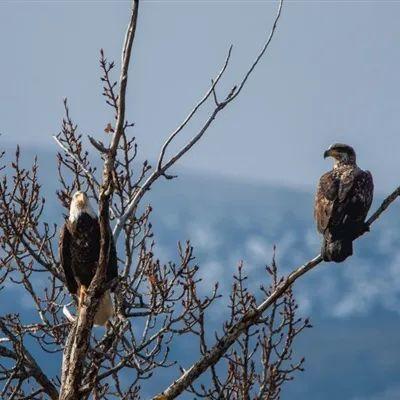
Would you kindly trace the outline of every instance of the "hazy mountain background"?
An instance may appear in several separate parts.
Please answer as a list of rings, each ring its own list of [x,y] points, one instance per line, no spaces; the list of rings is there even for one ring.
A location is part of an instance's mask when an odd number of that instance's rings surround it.
[[[341,265],[323,264],[295,285],[295,293],[300,305],[300,313],[311,317],[314,327],[303,334],[295,347],[296,354],[306,357],[306,371],[284,387],[282,399],[319,400],[394,400],[400,397],[399,375],[400,371],[400,253],[399,204],[396,204],[375,223],[371,232],[356,242],[354,257]],[[276,258],[281,272],[286,273],[316,255],[319,250],[319,238],[315,230],[312,214],[313,188],[294,188],[264,184],[257,184],[186,171],[173,181],[160,181],[143,201],[152,203],[154,210],[151,218],[157,243],[156,252],[162,261],[177,260],[176,244],[189,238],[195,249],[195,253],[203,280],[201,288],[205,292],[218,280],[224,297],[218,306],[213,308],[210,320],[210,326],[219,326],[227,310],[224,305],[231,276],[239,261],[243,259],[249,278],[250,286],[256,289],[261,283],[265,283],[264,266],[271,261],[273,245],[277,246]],[[38,149],[27,148],[23,153],[24,160],[30,161],[35,153],[39,153],[40,177],[46,194],[48,219],[58,223],[62,222],[61,209],[55,199],[54,193],[57,183],[55,164],[55,152],[48,152]],[[28,319],[34,318],[28,298],[9,288],[3,292],[1,311],[20,312]],[[59,360],[55,356],[41,354],[40,364],[48,371],[57,371]],[[183,342],[175,349],[188,367],[192,358],[190,343]],[[159,390],[176,375],[176,370],[159,371],[157,380]],[[377,195],[373,208],[383,196]],[[149,394],[155,389],[153,381]]]

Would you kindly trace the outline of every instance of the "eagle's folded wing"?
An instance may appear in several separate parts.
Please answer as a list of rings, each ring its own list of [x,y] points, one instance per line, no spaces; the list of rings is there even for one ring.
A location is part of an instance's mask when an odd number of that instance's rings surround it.
[[[363,189],[364,216],[363,218],[365,219],[371,206],[373,198],[374,185],[372,175],[369,170],[365,171],[364,172],[362,179],[361,186]]]
[[[64,271],[65,278],[67,287],[71,294],[76,294],[78,289],[77,283],[75,279],[71,264],[71,254],[70,250],[71,240],[71,236],[68,229],[66,222],[60,232],[59,245],[59,255],[60,263]]]
[[[314,210],[314,216],[317,223],[317,228],[320,233],[324,233],[324,232],[328,226],[331,217],[334,204],[336,198],[337,198],[339,187],[339,182],[334,176],[331,171],[323,175],[320,179],[315,199]]]

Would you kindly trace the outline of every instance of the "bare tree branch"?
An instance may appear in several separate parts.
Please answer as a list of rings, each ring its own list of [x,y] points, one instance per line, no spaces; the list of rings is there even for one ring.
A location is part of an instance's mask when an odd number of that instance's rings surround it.
[[[84,172],[91,181],[99,188],[100,184],[96,178],[83,164],[75,155],[75,154],[65,147],[63,143],[61,143],[61,142],[56,135],[53,135],[53,138],[56,142],[63,150],[66,154],[74,160]]]
[[[166,174],[166,171],[173,165],[197,143],[203,136],[219,113],[221,111],[238,96],[248,79],[263,56],[272,40],[281,14],[283,0],[280,0],[277,14],[275,18],[271,32],[256,59],[250,67],[245,76],[238,86],[234,86],[225,97],[223,101],[215,101],[217,97],[216,92],[217,85],[224,73],[229,63],[232,47],[230,47],[224,64],[217,76],[212,82],[211,86],[204,96],[196,105],[178,128],[171,134],[163,145],[160,152],[157,167],[147,179],[145,183],[139,189],[131,200],[124,214],[119,219],[113,231],[114,239],[117,240],[124,224],[129,216],[135,211],[140,201],[146,192],[150,189],[152,185],[159,177],[164,176],[170,180],[173,176]],[[202,127],[196,135],[172,157],[168,161],[163,164],[165,154],[169,145],[186,126],[203,104],[209,99],[212,94],[216,104],[214,109],[209,116]]]
[[[60,147],[76,164],[85,174],[88,179],[94,187],[96,187],[99,191],[101,185],[95,176],[93,172],[88,169],[84,164],[77,156],[72,149],[68,149],[64,143],[60,139],[57,135],[53,135],[53,138]],[[110,205],[110,209],[112,214],[115,218],[119,215],[112,205]],[[67,113],[67,117],[69,118],[69,113],[66,98],[64,101],[64,105]],[[92,144],[96,140],[90,137],[89,138]]]
[[[14,352],[6,348],[7,347],[0,346],[0,354],[4,357],[13,359],[18,362],[24,359],[24,369],[26,373],[26,377],[33,377],[52,400],[58,400],[58,392],[53,383],[49,380],[21,340],[17,336],[13,334],[2,319],[0,319],[0,330],[9,338],[14,348]]]

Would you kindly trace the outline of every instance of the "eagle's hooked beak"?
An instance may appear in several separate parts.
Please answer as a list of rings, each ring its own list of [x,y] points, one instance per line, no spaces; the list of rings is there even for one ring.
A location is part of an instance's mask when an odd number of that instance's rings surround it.
[[[324,154],[324,159],[325,159],[331,156],[331,150],[329,149],[325,151]]]

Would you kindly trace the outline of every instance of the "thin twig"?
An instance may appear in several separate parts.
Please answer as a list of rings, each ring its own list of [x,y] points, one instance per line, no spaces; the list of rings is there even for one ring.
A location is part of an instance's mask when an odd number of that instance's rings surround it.
[[[99,189],[101,185],[94,175],[93,175],[73,153],[68,150],[66,146],[60,141],[56,135],[51,136],[61,148],[62,148],[65,153],[75,161],[86,175],[91,182]],[[112,205],[110,205],[110,209],[112,213],[113,217],[117,218],[118,217],[118,213],[117,212]]]

